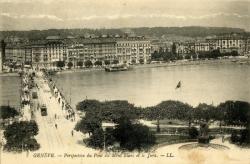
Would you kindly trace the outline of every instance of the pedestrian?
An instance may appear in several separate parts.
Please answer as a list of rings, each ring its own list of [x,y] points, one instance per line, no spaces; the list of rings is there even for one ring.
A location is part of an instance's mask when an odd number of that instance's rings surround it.
[[[57,124],[55,124],[55,128],[57,129]]]
[[[56,115],[55,113],[55,120],[57,116]]]
[[[71,132],[72,136],[74,135],[73,129]]]

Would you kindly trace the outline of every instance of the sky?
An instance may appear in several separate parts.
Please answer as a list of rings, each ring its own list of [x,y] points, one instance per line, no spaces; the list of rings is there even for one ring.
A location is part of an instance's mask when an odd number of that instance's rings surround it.
[[[36,30],[56,28],[56,29],[67,28],[111,28],[134,27],[166,27],[197,26],[230,27],[242,28],[250,32],[250,0],[0,0],[0,30]]]

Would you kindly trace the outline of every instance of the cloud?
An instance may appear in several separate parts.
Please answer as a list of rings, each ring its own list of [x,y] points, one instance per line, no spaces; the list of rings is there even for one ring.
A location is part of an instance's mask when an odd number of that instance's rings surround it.
[[[37,29],[60,28],[103,28],[101,27],[110,28],[133,27],[140,27],[144,26],[148,27],[161,26],[205,26],[232,27],[243,28],[249,31],[250,29],[250,15],[246,15],[237,13],[231,13],[221,12],[209,14],[197,15],[158,14],[125,14],[103,15],[82,16],[76,17],[61,18],[51,14],[41,14],[21,15],[13,14],[5,12],[6,13],[0,13],[0,21],[2,18],[4,25],[1,30],[7,29],[10,30],[24,30]]]
[[[190,15],[182,15],[164,14],[160,14],[136,15],[127,15],[129,14],[123,15],[104,15],[100,16],[96,15],[81,17],[69,18],[66,20],[70,21],[87,20],[104,19],[109,19],[111,20],[116,19],[120,19],[137,18],[162,18],[179,19],[183,20],[192,19],[206,19],[219,17],[224,16],[231,17],[246,18],[250,18],[250,15],[241,15],[237,13],[212,13],[214,14],[209,14],[196,16]]]
[[[8,18],[21,19],[47,19],[57,21],[62,21],[64,20],[54,15],[38,14],[40,15],[19,15],[7,13],[1,13],[0,15],[3,16],[10,17]]]

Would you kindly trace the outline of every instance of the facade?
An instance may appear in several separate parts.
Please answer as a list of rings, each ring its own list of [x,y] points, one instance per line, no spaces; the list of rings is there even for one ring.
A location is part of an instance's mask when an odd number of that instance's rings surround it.
[[[151,59],[151,45],[149,40],[148,40],[143,37],[132,37],[128,38],[122,38],[118,40],[117,39],[116,47],[116,51],[117,57],[119,61],[120,62],[125,63],[123,62],[130,63],[145,63]]]
[[[103,64],[107,59],[111,64],[114,60],[118,60],[120,64],[121,63],[145,63],[151,59],[151,45],[150,40],[146,39],[143,37],[128,37],[124,38],[118,37],[111,37],[87,38],[82,38],[60,39],[60,37],[51,36],[46,38],[46,40],[38,40],[34,42],[29,42],[29,44],[23,45],[18,44],[12,45],[8,44],[6,48],[6,61],[11,62],[15,62],[21,64],[31,64],[34,68],[38,69],[45,68],[55,68],[58,61],[64,61],[66,65],[71,61],[74,67],[76,67],[78,62],[84,63],[85,61],[90,60],[93,64],[97,61],[101,61]]]
[[[183,55],[193,53],[195,52],[195,45],[194,43],[186,42],[182,43],[184,42],[180,43],[174,43],[176,46],[176,54],[181,55]]]
[[[84,45],[84,53],[83,58],[84,56],[84,61],[89,60],[93,62],[91,63],[95,63],[96,61],[100,61],[104,62],[106,60],[112,61],[117,59],[116,50],[116,41],[112,38],[97,38],[93,39],[84,39],[81,43],[85,44]]]
[[[2,73],[3,69],[3,63],[2,52],[0,50],[0,73]]]
[[[7,45],[5,49],[5,62],[8,63],[15,63],[19,65],[20,65],[24,62],[25,58],[25,46],[23,45]]]
[[[70,62],[74,63],[73,64],[73,67],[76,67],[78,62],[82,61],[80,62],[84,63],[85,59],[84,58],[84,45],[82,44],[71,44],[73,45],[69,45],[68,48],[68,52],[67,63]]]
[[[214,49],[219,49],[221,53],[226,53],[234,51],[238,51],[237,52],[242,55],[244,54],[245,45],[244,45],[246,38],[245,38],[242,36],[237,35],[233,34],[233,35],[222,36],[218,36],[214,38],[208,39],[207,40],[208,43],[211,43],[215,45]]]
[[[197,42],[195,43],[194,44],[194,50],[196,53],[203,52],[207,52],[211,51],[215,49],[215,44],[214,43],[204,42]]]
[[[244,42],[244,55],[246,55],[250,56],[250,38],[246,38]]]
[[[68,50],[66,44],[63,43],[63,41],[50,40],[46,40],[46,41],[37,42],[30,45],[26,47],[26,60],[32,62],[33,67],[38,68],[51,68],[56,67],[56,63],[59,61],[65,61],[66,63],[68,56]]]

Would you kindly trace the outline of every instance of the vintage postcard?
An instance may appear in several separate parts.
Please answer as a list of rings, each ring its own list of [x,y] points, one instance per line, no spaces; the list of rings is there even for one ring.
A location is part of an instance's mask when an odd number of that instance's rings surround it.
[[[11,164],[19,163],[26,164],[81,164],[142,163],[159,164],[163,163],[184,164],[250,164],[250,14],[250,0],[79,0],[0,0],[0,150],[0,164]]]

